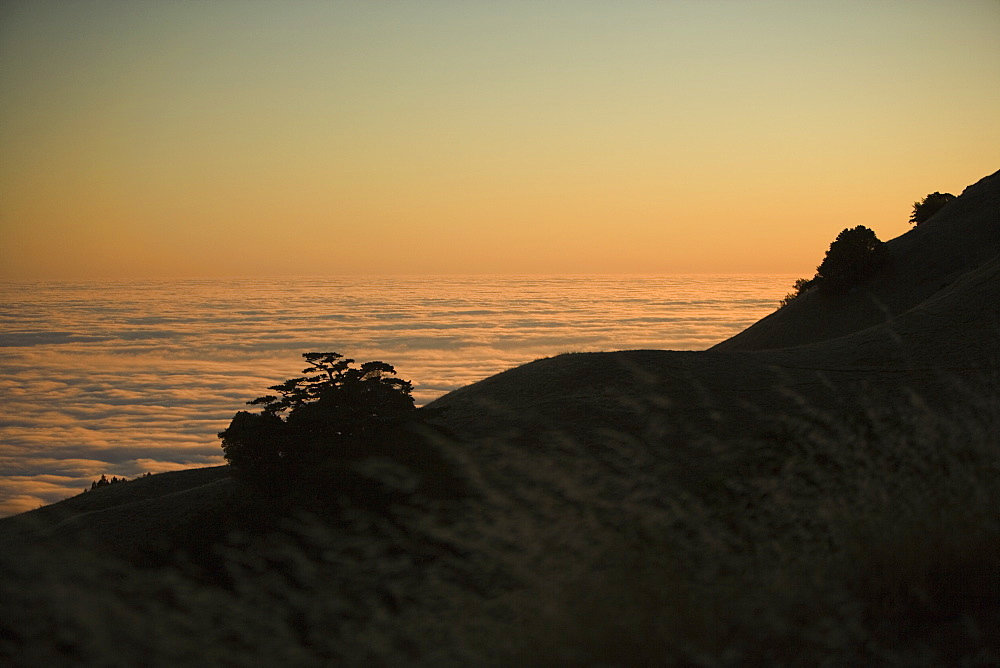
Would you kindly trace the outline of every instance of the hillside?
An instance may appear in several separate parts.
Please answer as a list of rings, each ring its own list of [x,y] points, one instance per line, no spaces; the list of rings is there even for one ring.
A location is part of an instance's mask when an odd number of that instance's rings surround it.
[[[814,292],[803,296],[733,337],[714,346],[713,351],[744,351],[783,348],[832,339],[889,321],[944,290],[965,274],[982,266],[1000,254],[1000,172],[991,175],[968,187],[929,221],[886,243],[889,259],[887,265],[866,284],[842,296],[825,296]]]
[[[1000,435],[1000,171],[976,183],[925,224],[887,243],[891,262],[866,284],[841,297],[806,294],[726,342],[699,353],[650,350],[568,354],[534,361],[455,391],[429,404],[442,431],[428,437],[463,476],[470,493],[444,501],[413,496],[384,511],[373,512],[371,500],[341,497],[332,506],[268,496],[231,479],[225,466],[168,473],[105,487],[0,522],[0,657],[11,665],[646,665],[950,665],[1000,663],[1000,577]]]
[[[941,384],[959,379],[981,389],[984,383],[995,391],[1000,335],[1000,310],[997,299],[1000,265],[1000,171],[970,187],[925,224],[887,243],[891,261],[866,284],[844,295],[830,296],[809,292],[734,337],[703,352],[643,351],[571,354],[534,362],[455,391],[430,405],[446,409],[446,424],[468,438],[509,436],[544,441],[555,431],[583,440],[599,440],[602,428],[633,433],[644,428],[640,416],[655,404],[676,424],[728,436],[789,410],[790,395],[820,406],[842,403],[842,396],[857,395],[856,386],[863,383],[869,392],[897,392],[905,386],[940,402],[953,395]]]

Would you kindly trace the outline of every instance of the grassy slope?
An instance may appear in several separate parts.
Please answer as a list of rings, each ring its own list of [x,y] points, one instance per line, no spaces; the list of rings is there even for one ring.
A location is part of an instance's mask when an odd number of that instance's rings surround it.
[[[641,416],[656,404],[672,424],[701,433],[731,436],[762,427],[761,422],[788,410],[797,401],[826,406],[842,404],[863,385],[868,393],[898,394],[903,388],[920,393],[932,402],[948,400],[952,382],[966,383],[968,391],[996,392],[1000,309],[996,308],[996,287],[1000,282],[1000,258],[995,257],[961,276],[927,300],[890,321],[836,339],[784,349],[746,352],[713,349],[703,352],[641,351],[574,354],[539,360],[453,392],[431,405],[446,409],[445,422],[466,438],[514,437],[545,441],[555,431],[583,441],[598,440],[601,428],[636,434],[647,427]]]
[[[822,296],[814,293],[803,296],[733,337],[714,346],[711,350],[758,350],[783,348],[832,339],[881,324],[917,306],[952,284],[964,274],[995,258],[1000,251],[1000,171],[966,188],[962,195],[924,224],[886,243],[890,263],[865,286],[843,297]]]
[[[102,544],[113,545],[115,550],[124,550],[141,543],[156,540],[171,527],[183,526],[189,516],[221,503],[231,487],[227,467],[219,466],[158,474],[93,490],[38,509],[0,520],[0,541],[10,544],[18,536],[32,536],[42,540],[70,541],[75,539],[94,540]]]
[[[247,664],[607,665],[611,664],[778,665],[880,663],[908,665],[999,661],[1000,587],[995,566],[1000,560],[1000,408],[997,389],[998,178],[996,174],[971,187],[936,219],[892,243],[896,263],[879,298],[896,316],[887,324],[867,306],[875,288],[835,304],[805,298],[746,331],[754,333],[705,352],[636,351],[564,355],[537,361],[451,393],[435,403],[458,442],[441,444],[460,461],[477,495],[447,510],[405,506],[389,519],[359,510],[335,525],[253,500],[219,468],[178,472],[109,487],[0,522],[4,566],[0,580],[0,649],[24,664]],[[206,580],[197,563],[208,559],[226,574]],[[804,344],[773,350],[778,340]],[[845,335],[817,340],[819,330]]]

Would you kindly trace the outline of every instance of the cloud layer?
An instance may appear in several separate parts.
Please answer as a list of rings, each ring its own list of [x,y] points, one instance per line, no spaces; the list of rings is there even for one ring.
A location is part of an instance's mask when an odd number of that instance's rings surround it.
[[[767,275],[738,276],[619,276],[375,278],[335,278],[0,284],[0,391],[7,407],[0,419],[0,516],[28,510],[80,492],[102,474],[127,476],[223,463],[217,432],[225,428],[233,414],[272,385],[302,371],[301,352],[338,351],[361,362],[376,358],[394,364],[400,376],[413,381],[418,404],[518,364],[565,352],[648,348],[686,350],[703,349],[738,332],[772,310],[795,277]]]

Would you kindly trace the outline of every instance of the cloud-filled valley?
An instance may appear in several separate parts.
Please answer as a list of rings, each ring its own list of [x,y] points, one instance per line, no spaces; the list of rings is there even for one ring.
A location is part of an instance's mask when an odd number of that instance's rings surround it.
[[[217,432],[226,427],[233,414],[269,386],[300,374],[303,351],[338,351],[360,362],[376,358],[393,364],[401,377],[413,381],[418,404],[513,366],[562,352],[650,348],[697,351],[728,337],[774,309],[793,277],[768,275],[692,276],[604,276],[277,279],[5,284],[0,286],[4,307],[0,322],[0,389],[7,403],[0,425],[0,515],[27,510],[79,492],[102,474],[127,476],[223,463]]]

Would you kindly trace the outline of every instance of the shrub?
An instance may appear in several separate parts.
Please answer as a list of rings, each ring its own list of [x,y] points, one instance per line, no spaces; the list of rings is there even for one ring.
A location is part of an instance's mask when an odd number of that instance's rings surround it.
[[[793,292],[787,293],[783,299],[779,303],[779,307],[785,306],[805,292],[815,284],[813,279],[798,278],[793,285]]]
[[[784,306],[814,286],[824,294],[838,294],[843,293],[869,279],[887,260],[883,242],[878,239],[874,231],[864,226],[843,229],[831,244],[813,279],[798,279],[793,286],[794,292],[788,294],[780,301],[780,306]]]
[[[821,291],[831,293],[842,292],[868,279],[885,261],[886,257],[883,243],[877,237],[874,231],[863,225],[843,230],[832,243],[817,271],[815,280]]]
[[[89,490],[94,490],[122,482],[127,482],[130,480],[124,476],[120,477],[114,476],[110,479],[106,478],[106,474],[102,474],[100,478],[101,479],[93,480]],[[136,478],[141,478],[150,477],[152,473],[148,472]],[[85,487],[84,492],[89,491]]]
[[[914,202],[912,211],[909,221],[915,226],[925,222],[932,217],[949,202],[957,197],[950,193],[946,193],[934,192],[926,196],[921,200]]]

